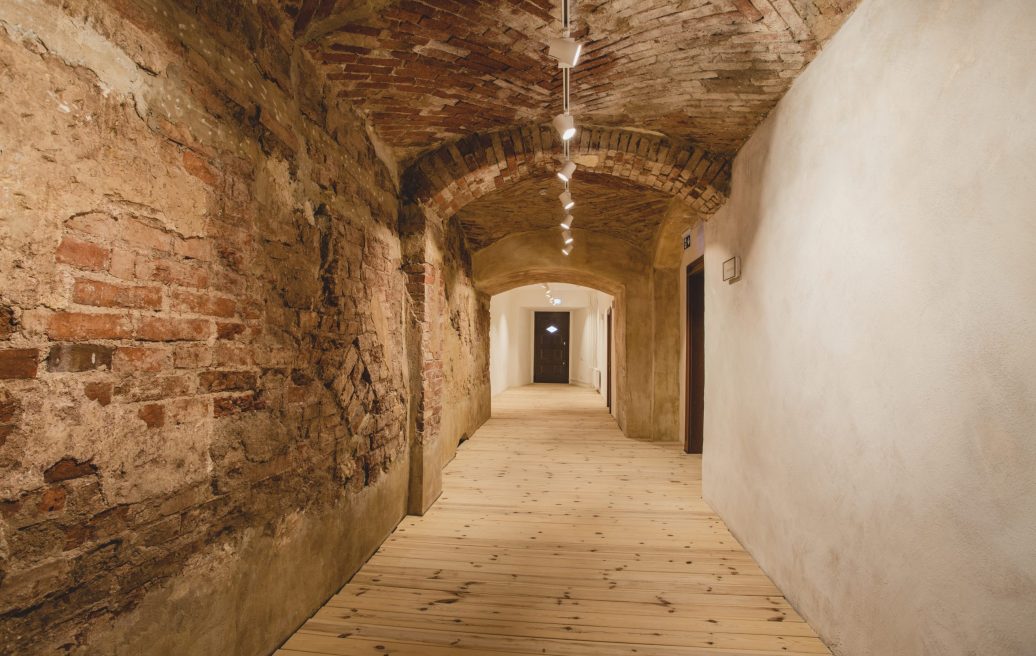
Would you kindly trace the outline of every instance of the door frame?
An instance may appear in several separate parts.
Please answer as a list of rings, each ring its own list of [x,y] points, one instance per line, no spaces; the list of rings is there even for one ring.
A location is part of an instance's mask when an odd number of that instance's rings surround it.
[[[686,282],[685,298],[686,304],[685,327],[686,336],[685,389],[684,415],[685,419],[684,448],[685,453],[701,454],[703,450],[704,434],[704,383],[705,369],[704,346],[704,299],[705,277],[704,256],[697,259],[686,267]]]
[[[606,386],[606,403],[609,413],[613,411],[612,404],[612,348],[613,330],[612,326],[613,318],[613,309],[609,307],[607,313],[606,344],[606,367],[603,378]]]
[[[568,310],[533,310],[532,325],[533,323],[533,339],[532,352],[533,350],[532,377],[533,383],[540,383],[537,380],[537,364],[538,352],[537,343],[540,338],[537,327],[538,322],[537,319],[540,314],[558,315],[564,315],[566,324],[565,333],[566,338],[564,346],[565,350],[565,383],[553,382],[547,384],[571,384],[572,324],[572,312]]]

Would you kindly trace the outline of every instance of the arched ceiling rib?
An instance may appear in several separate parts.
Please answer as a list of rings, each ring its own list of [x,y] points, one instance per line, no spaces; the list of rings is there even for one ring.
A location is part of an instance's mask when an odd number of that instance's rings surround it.
[[[348,101],[365,115],[405,168],[404,191],[443,221],[457,214],[474,249],[486,247],[507,234],[555,225],[562,214],[552,206],[558,189],[549,177],[561,148],[545,125],[560,108],[561,75],[545,46],[560,30],[560,0],[257,0],[277,7],[284,21],[279,32],[296,42],[327,79],[329,92]],[[860,0],[572,0],[574,36],[585,43],[584,56],[572,75],[572,109],[582,127],[576,153],[597,156],[576,174],[577,225],[628,242],[647,252],[657,243],[667,206],[662,193],[684,201],[697,216],[707,216],[724,201],[732,157]],[[611,175],[627,182],[607,180],[594,173]]]

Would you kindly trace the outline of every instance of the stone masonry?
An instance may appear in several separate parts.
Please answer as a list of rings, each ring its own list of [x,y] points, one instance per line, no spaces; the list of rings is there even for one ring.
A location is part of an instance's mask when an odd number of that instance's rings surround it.
[[[409,388],[406,331],[412,310],[397,232],[395,164],[347,105],[327,101],[322,81],[291,48],[290,29],[270,7],[184,10],[162,3],[29,2],[0,9],[0,179],[4,180],[0,222],[0,642],[14,653],[136,653],[158,616],[148,601],[176,584],[182,605],[162,607],[163,619],[197,632],[196,653],[255,653],[267,649],[344,581],[349,564],[375,547],[405,510],[406,489],[385,481],[406,475]],[[286,549],[330,514],[360,512],[376,498],[388,498],[380,519],[346,529],[328,528],[317,544],[335,554],[334,535],[343,535],[339,556],[303,594],[297,609],[269,628],[248,636],[228,626],[203,627],[212,582],[252,565],[243,554]],[[462,320],[463,330],[486,330],[482,317]],[[210,613],[246,612],[228,605]],[[268,602],[282,613],[277,591]]]

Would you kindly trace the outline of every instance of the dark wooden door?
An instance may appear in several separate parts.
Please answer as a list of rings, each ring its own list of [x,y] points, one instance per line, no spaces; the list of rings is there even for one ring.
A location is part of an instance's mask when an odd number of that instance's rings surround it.
[[[687,267],[687,304],[686,331],[687,335],[686,390],[686,419],[685,452],[699,454],[703,451],[704,380],[704,263],[701,258]]]
[[[569,383],[570,315],[566,312],[536,312],[534,323],[534,383]]]
[[[606,388],[606,397],[607,407],[610,413],[612,410],[612,376],[611,378],[612,364],[612,310],[610,307],[607,313],[607,332],[606,355],[606,369],[604,373]]]

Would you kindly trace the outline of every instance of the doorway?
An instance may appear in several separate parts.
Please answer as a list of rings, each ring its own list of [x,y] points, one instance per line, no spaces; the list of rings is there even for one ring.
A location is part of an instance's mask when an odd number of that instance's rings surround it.
[[[605,379],[604,383],[606,387],[606,402],[609,413],[612,413],[612,380],[611,376],[612,368],[612,310],[610,307],[607,312],[606,343],[606,362]]]
[[[570,316],[568,312],[535,312],[534,327],[534,383],[569,383]]]
[[[701,454],[703,449],[704,385],[704,258],[700,258],[686,268],[686,305],[687,309],[686,324],[686,351],[687,355],[686,368],[685,453]]]

